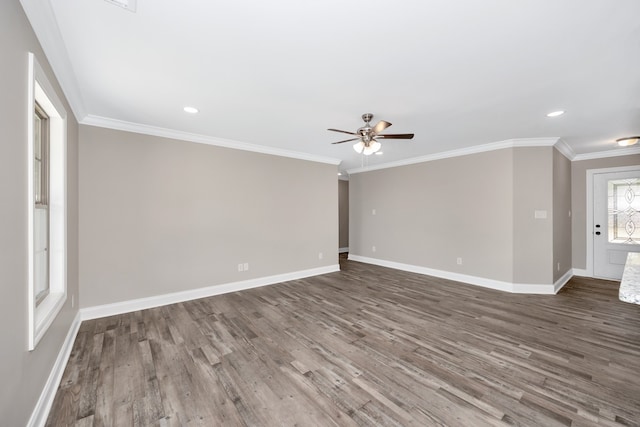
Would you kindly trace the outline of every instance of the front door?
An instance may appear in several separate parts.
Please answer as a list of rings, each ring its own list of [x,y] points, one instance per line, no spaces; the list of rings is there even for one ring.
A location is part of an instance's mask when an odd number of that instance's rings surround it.
[[[598,173],[593,176],[594,224],[593,235],[594,277],[617,280],[621,279],[628,252],[640,252],[640,168],[630,171],[603,173]]]

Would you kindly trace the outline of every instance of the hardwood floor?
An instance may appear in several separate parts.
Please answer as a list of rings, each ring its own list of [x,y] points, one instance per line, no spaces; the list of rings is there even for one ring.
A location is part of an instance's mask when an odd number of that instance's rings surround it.
[[[48,420],[49,426],[226,426],[439,425],[462,426],[507,425],[563,426],[574,425],[640,425],[640,306],[621,302],[617,298],[618,283],[574,277],[557,296],[515,295],[341,259],[342,271],[331,274],[86,322],[82,324]]]

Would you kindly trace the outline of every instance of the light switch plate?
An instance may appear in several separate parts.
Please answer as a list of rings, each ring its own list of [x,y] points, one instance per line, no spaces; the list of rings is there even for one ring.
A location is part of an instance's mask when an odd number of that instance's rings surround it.
[[[547,211],[545,210],[535,210],[534,213],[534,218],[537,219],[547,219]]]

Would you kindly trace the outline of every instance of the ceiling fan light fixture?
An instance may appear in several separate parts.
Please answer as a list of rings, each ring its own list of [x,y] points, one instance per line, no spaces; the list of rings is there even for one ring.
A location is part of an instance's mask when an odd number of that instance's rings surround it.
[[[374,141],[365,145],[363,152],[363,154],[368,156],[369,155],[373,154],[380,150],[381,146],[380,142]]]
[[[371,143],[371,147],[373,151],[373,153],[377,153],[381,148],[381,143],[377,142],[379,141],[374,141],[372,145]]]
[[[354,150],[359,154],[361,154],[365,148],[365,146],[364,142],[360,140],[360,141],[353,146]]]
[[[637,144],[640,139],[640,136],[631,136],[633,137],[628,137],[617,139],[616,141],[618,145],[623,147],[630,146]]]

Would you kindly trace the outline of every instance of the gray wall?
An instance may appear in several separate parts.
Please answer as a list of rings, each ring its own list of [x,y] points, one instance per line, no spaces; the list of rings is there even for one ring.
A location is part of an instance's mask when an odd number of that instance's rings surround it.
[[[551,270],[553,259],[553,222],[552,171],[553,147],[527,147],[513,149],[513,208],[514,218],[513,222],[514,244],[514,270],[513,283],[546,284],[551,283],[553,274]],[[533,216],[536,210],[547,212],[547,219],[537,219]]]
[[[587,170],[615,167],[640,165],[640,154],[625,156],[579,161],[575,161],[571,163],[572,187],[571,195],[572,201],[572,230],[573,252],[572,256],[574,268],[582,269],[586,269],[586,240],[587,236],[586,223],[586,176]]]
[[[572,227],[571,204],[571,162],[563,155],[558,151],[554,149],[553,152],[553,262],[552,269],[554,282],[560,279],[568,270],[572,268]],[[558,269],[558,263],[561,265]]]
[[[571,268],[571,229],[568,214],[570,202],[570,162],[552,147],[506,149],[350,175],[350,254],[513,283],[534,284],[550,284]],[[535,210],[546,211],[547,219],[535,219]],[[559,273],[553,268],[559,261],[562,267]],[[455,264],[458,257],[462,258],[462,265]]]
[[[77,161],[78,131],[77,124],[42,50],[20,5],[17,0],[3,0],[0,4],[0,76],[0,128],[2,132],[2,141],[0,145],[0,197],[2,204],[0,211],[0,344],[0,424],[8,426],[22,426],[26,424],[33,410],[77,311],[71,308],[71,294],[78,298],[78,220]],[[67,233],[68,255],[67,272],[68,298],[64,307],[34,351],[28,352],[27,285],[27,126],[27,56],[29,51],[33,51],[68,112],[67,161],[67,206],[68,224]]]
[[[349,181],[343,180],[338,180],[339,211],[339,248],[345,248],[349,247]]]
[[[336,184],[336,166],[88,126],[80,126],[80,247],[82,255],[80,278],[82,284],[81,307],[106,304],[338,264],[338,190]],[[249,271],[238,272],[237,264],[249,262]]]
[[[513,278],[513,149],[482,153],[350,175],[350,254],[511,282]],[[455,264],[458,257],[463,259],[462,265]]]

